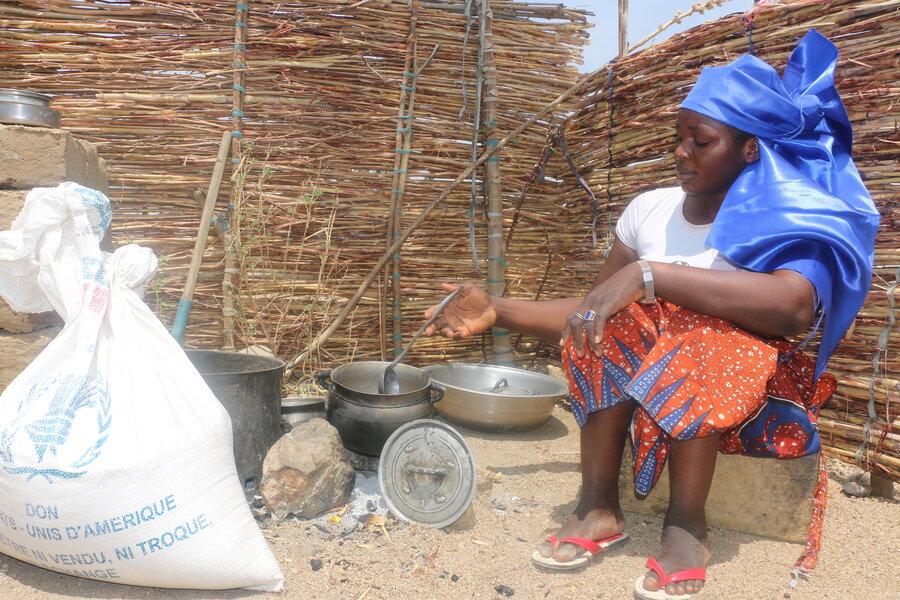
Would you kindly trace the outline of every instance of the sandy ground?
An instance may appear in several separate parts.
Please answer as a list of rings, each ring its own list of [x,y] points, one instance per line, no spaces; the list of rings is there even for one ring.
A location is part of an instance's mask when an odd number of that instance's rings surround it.
[[[51,572],[0,555],[0,598],[29,600],[50,598],[197,599],[273,598],[339,600],[495,598],[552,599],[631,599],[633,580],[644,571],[644,561],[655,551],[661,518],[627,512],[630,542],[580,570],[556,573],[539,570],[530,564],[530,552],[542,538],[554,531],[572,512],[579,481],[577,426],[569,413],[557,406],[551,419],[538,430],[517,434],[487,434],[459,428],[474,453],[479,470],[490,469],[499,474],[494,483],[483,483],[472,505],[472,512],[456,524],[442,530],[400,522],[390,522],[385,532],[361,528],[342,536],[340,524],[290,520],[276,523],[266,519],[261,523],[287,579],[280,595],[245,591],[178,591],[134,587],[84,580]],[[840,486],[857,471],[849,466],[832,463],[823,547],[816,575],[791,589],[790,567],[804,546],[721,529],[711,530],[714,554],[700,599],[755,600],[783,599],[900,600],[900,581],[892,561],[900,552],[900,505],[896,488],[893,500],[847,497]]]

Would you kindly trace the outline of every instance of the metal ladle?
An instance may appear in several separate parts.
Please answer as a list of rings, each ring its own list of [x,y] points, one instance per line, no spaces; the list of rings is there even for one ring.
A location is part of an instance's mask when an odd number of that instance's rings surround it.
[[[441,313],[445,307],[463,288],[463,285],[452,292],[438,305],[430,318],[424,322],[420,328],[415,333],[404,349],[386,366],[378,383],[378,389],[380,394],[400,394],[400,389],[399,383],[394,369],[395,365],[399,363],[411,348],[416,340],[424,331],[428,326],[432,324]]]

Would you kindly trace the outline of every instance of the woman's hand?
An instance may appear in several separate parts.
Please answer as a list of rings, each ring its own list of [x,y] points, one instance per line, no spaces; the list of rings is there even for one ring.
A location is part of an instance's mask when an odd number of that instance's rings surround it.
[[[643,297],[644,292],[642,271],[636,262],[630,262],[594,287],[574,312],[567,317],[559,344],[564,345],[569,336],[573,336],[573,341],[576,353],[581,358],[585,353],[584,342],[586,338],[591,351],[599,354],[599,346],[607,320],[621,310]]]
[[[481,332],[493,326],[497,319],[497,315],[490,296],[483,290],[472,284],[465,284],[460,292],[444,309],[442,313],[433,324],[428,326],[424,332],[427,337],[438,333],[448,338],[461,339]],[[442,288],[449,293],[457,289],[459,284],[441,283]],[[434,305],[425,312],[425,319],[429,319],[438,305]]]

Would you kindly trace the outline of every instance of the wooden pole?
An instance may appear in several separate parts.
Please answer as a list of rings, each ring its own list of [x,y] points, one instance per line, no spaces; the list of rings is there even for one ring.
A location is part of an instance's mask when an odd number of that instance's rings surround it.
[[[240,161],[243,131],[244,103],[246,92],[244,86],[245,80],[244,73],[247,68],[246,47],[249,13],[249,0],[237,0],[235,7],[235,28],[233,52],[232,136],[231,149],[232,174],[229,206],[226,212],[226,221],[228,225],[221,237],[224,246],[225,262],[222,285],[223,299],[222,307],[223,319],[223,332],[222,349],[227,350],[234,350],[234,319],[236,315],[234,301],[237,291],[236,280],[239,274],[236,257],[236,241],[232,232],[231,223],[234,205],[241,192],[242,183],[235,170]]]
[[[499,153],[487,158],[484,164],[485,193],[487,197],[488,232],[487,255],[487,288],[490,295],[500,297],[505,293],[505,261],[503,253],[503,224],[500,161]],[[480,33],[482,62],[480,66],[484,77],[482,96],[485,138],[485,146],[489,147],[497,143],[496,132],[497,106],[499,98],[497,82],[497,69],[495,61],[492,30],[493,12],[490,6],[490,0],[482,0],[480,11]],[[509,330],[493,326],[491,330],[492,349],[495,363],[512,364],[512,360]]]
[[[623,56],[627,53],[628,47],[627,37],[628,19],[628,0],[618,0],[618,55]]]
[[[390,248],[401,227],[401,215],[411,148],[413,112],[416,84],[416,31],[419,0],[413,0],[410,7],[410,22],[407,40],[405,65],[400,89],[395,140],[395,156],[389,212],[387,220],[388,225],[386,247]],[[390,329],[394,357],[402,350],[402,292],[400,282],[401,260],[399,251],[392,256],[391,264],[386,273],[384,297],[391,300],[391,328],[385,328],[383,314],[387,311],[382,310],[382,360],[386,360],[386,334]]]
[[[222,135],[216,161],[204,204],[200,222],[186,281],[171,330],[173,337],[182,344],[192,303],[192,299],[195,288],[213,214],[229,150],[231,135],[231,131],[225,131]]]

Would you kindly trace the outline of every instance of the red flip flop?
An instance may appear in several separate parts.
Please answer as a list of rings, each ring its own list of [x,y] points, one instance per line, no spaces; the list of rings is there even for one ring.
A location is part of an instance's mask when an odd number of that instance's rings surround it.
[[[660,590],[648,590],[644,589],[643,585],[646,575],[640,577],[636,579],[634,588],[635,596],[641,600],[689,600],[694,597],[697,593],[672,595],[668,594],[664,589],[666,585],[682,581],[697,580],[706,581],[706,570],[702,568],[688,569],[675,572],[667,576],[657,561],[653,557],[647,560],[646,566],[655,572],[660,583]]]
[[[555,545],[561,543],[571,543],[586,550],[569,561],[560,561],[542,556],[537,549],[532,552],[532,562],[539,567],[558,570],[565,570],[578,568],[584,565],[603,551],[628,539],[628,534],[621,533],[604,539],[596,540],[574,537],[565,538],[560,541],[554,535],[545,539]]]

